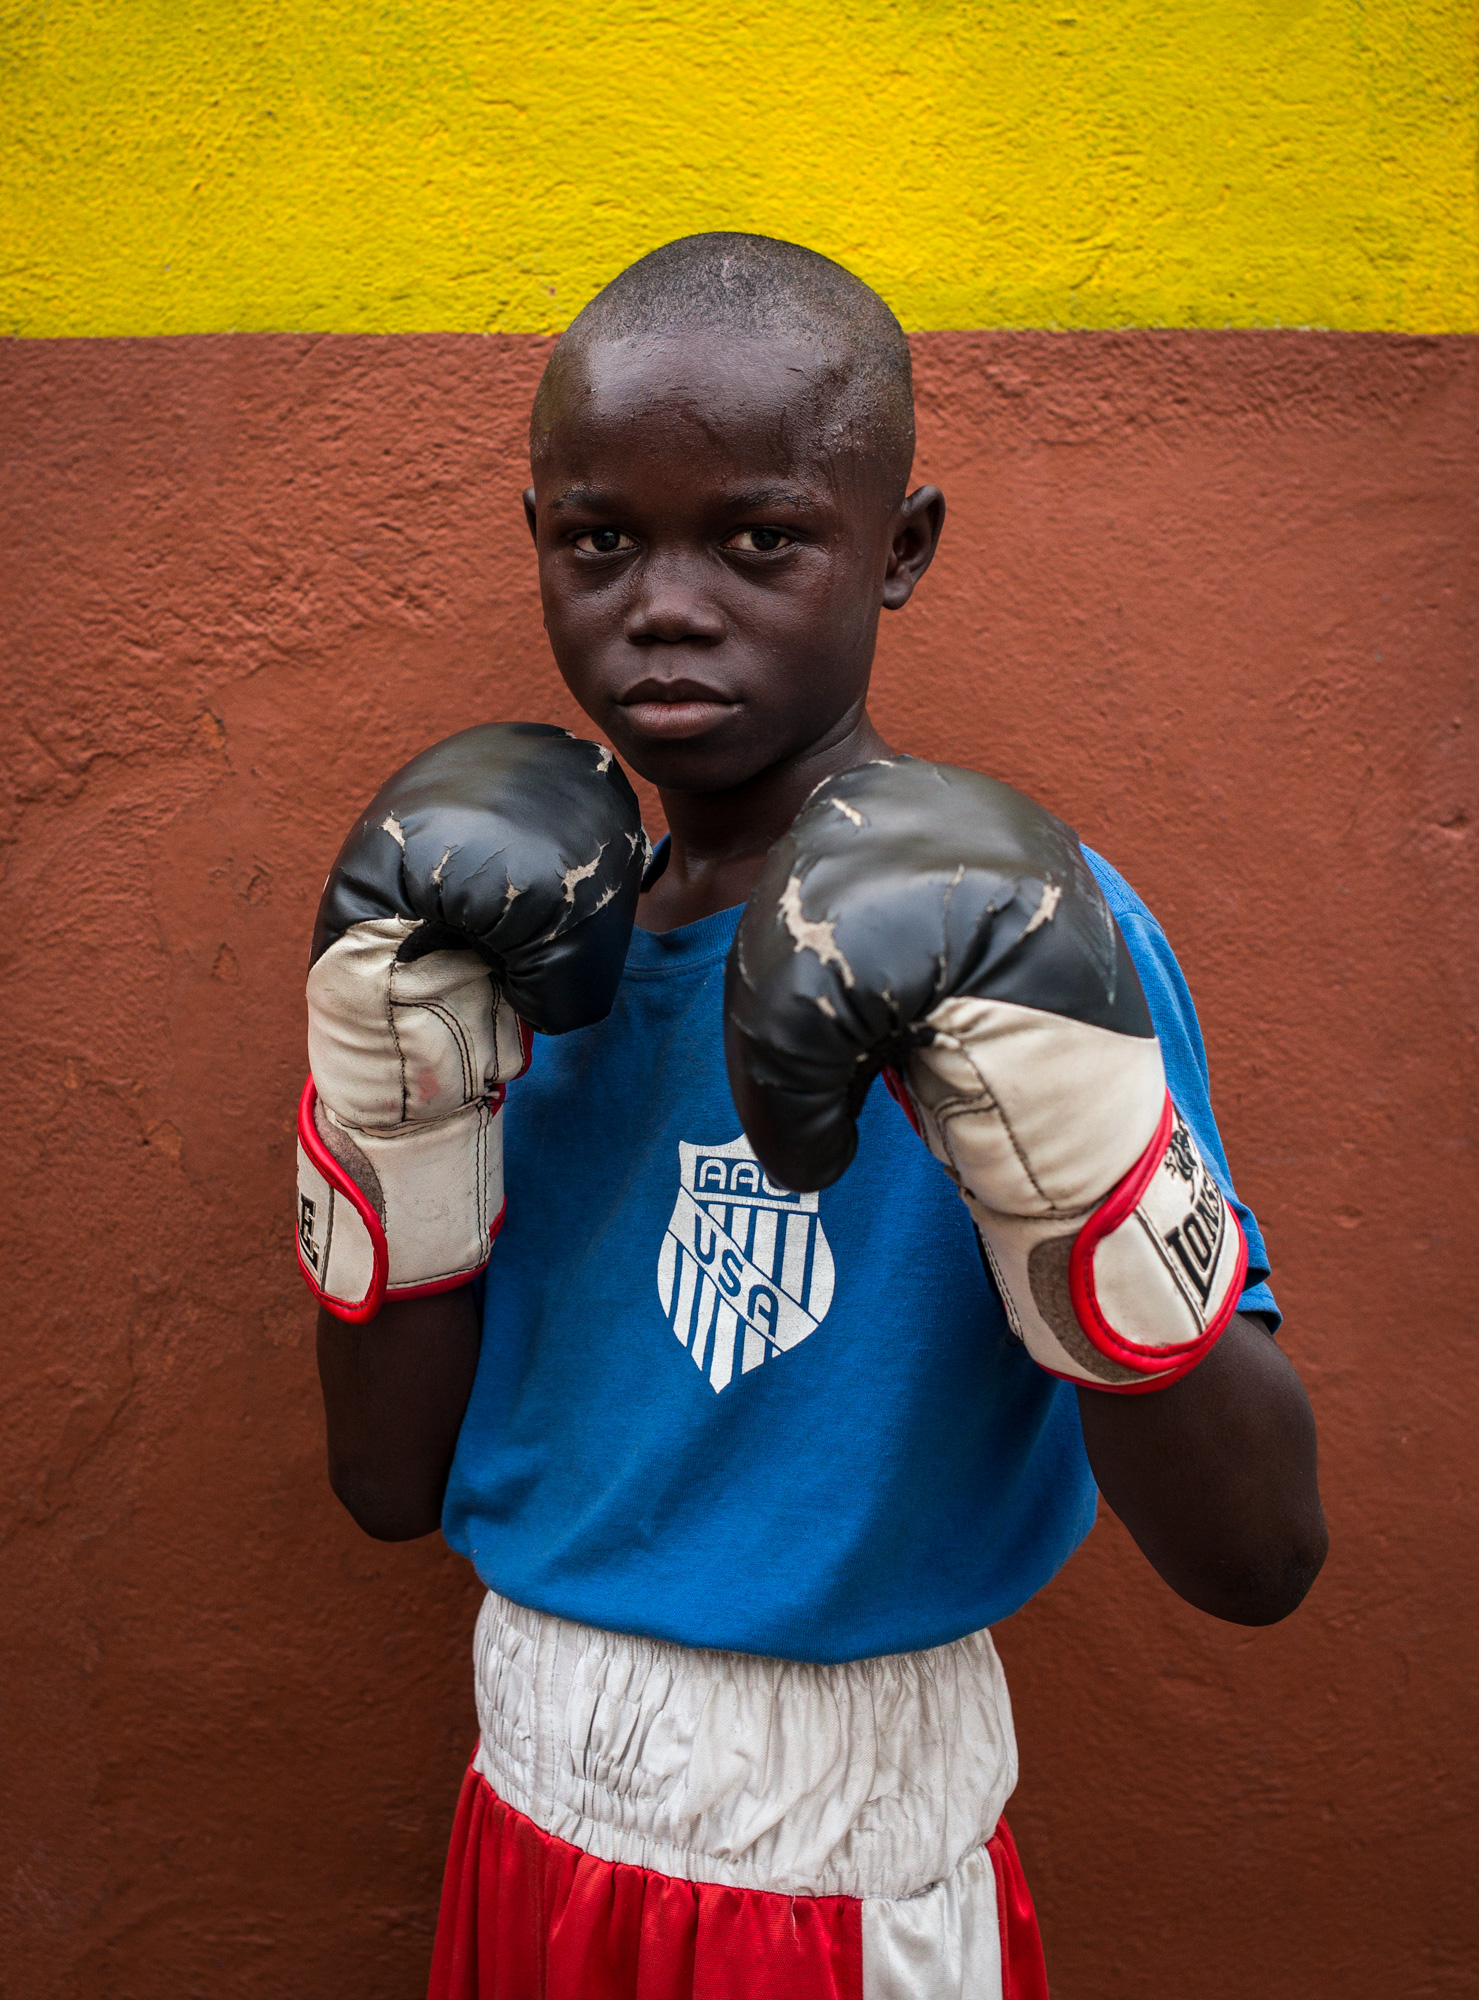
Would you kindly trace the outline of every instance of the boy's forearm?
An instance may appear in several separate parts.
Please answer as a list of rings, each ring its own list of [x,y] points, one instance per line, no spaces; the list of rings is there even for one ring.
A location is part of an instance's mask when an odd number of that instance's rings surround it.
[[[1300,1604],[1323,1563],[1328,1540],[1317,1485],[1315,1423],[1294,1367],[1261,1327],[1239,1315],[1204,1361],[1181,1380],[1155,1393],[1127,1397],[1080,1387],[1079,1406],[1089,1461],[1103,1496],[1164,1580],[1187,1601],[1213,1615],[1250,1626],[1277,1622]]]
[[[334,1492],[362,1529],[379,1540],[407,1540],[438,1529],[448,1474],[477,1367],[481,1330],[470,1285],[419,1300],[387,1303],[366,1326],[350,1325],[320,1308],[316,1349],[326,1417],[329,1476]]]

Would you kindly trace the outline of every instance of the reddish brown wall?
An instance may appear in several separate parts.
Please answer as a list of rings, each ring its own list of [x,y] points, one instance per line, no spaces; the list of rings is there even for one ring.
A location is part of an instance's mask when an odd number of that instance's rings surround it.
[[[290,1113],[302,1067],[300,973],[313,902],[343,824],[388,766],[474,717],[572,715],[547,660],[517,498],[522,421],[543,350],[533,339],[233,338],[12,345],[0,352],[6,686],[11,1183],[5,1485],[6,1771],[0,1834],[4,1995],[399,2000],[420,1991],[453,1788],[473,1730],[466,1654],[477,1586],[440,1545],[374,1546],[337,1511],[324,1483],[307,1303],[289,1254]],[[1257,1634],[1212,1624],[1170,1598],[1108,1521],[1062,1579],[1001,1633],[1022,1727],[1024,1779],[1012,1814],[1042,1909],[1057,2000],[1393,2000],[1472,1991],[1473,1558],[1471,1321],[1474,900],[1474,345],[1381,335],[924,335],[920,339],[921,469],[953,502],[945,553],[912,609],[885,623],[877,711],[902,746],[988,767],[1047,798],[1122,866],[1158,909],[1199,995],[1234,1170],[1268,1227],[1288,1336],[1323,1423],[1333,1558],[1311,1601],[1289,1626]]]

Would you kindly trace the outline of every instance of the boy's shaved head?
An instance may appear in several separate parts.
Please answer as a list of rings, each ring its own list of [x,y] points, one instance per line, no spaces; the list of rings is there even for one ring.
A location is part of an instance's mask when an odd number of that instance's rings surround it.
[[[589,375],[594,349],[691,335],[717,336],[742,342],[772,342],[813,352],[818,364],[810,390],[826,445],[861,451],[874,460],[888,487],[902,493],[913,461],[914,425],[910,355],[904,330],[880,296],[839,264],[802,246],[757,235],[717,232],[678,238],[638,260],[607,285],[577,316],[556,347],[536,396],[531,423],[531,453],[537,462],[570,396]]]

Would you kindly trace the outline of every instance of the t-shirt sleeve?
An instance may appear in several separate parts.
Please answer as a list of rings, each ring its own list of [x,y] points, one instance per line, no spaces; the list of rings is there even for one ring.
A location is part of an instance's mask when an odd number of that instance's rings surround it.
[[[1193,1000],[1176,958],[1157,920],[1121,876],[1096,854],[1086,848],[1085,855],[1106,896],[1140,976],[1152,1020],[1161,1045],[1169,1089],[1220,1186],[1237,1213],[1246,1237],[1249,1258],[1246,1287],[1238,1301],[1239,1311],[1262,1318],[1271,1333],[1277,1330],[1282,1317],[1269,1285],[1270,1267],[1258,1220],[1235,1193],[1226,1156],[1211,1107],[1207,1057]]]

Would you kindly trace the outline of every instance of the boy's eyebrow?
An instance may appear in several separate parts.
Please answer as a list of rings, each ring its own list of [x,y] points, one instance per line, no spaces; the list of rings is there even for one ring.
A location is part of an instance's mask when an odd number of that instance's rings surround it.
[[[815,510],[824,503],[815,496],[785,486],[765,486],[744,490],[725,496],[725,504],[734,511],[747,512],[773,505],[781,505],[800,510]],[[610,511],[621,506],[615,497],[594,486],[574,485],[550,501],[551,511],[576,510],[596,512]]]
[[[788,487],[773,486],[750,489],[728,496],[728,504],[737,509],[747,511],[774,504],[779,504],[800,509],[815,509],[822,504],[815,496]]]
[[[568,508],[579,508],[599,511],[606,502],[606,497],[598,488],[576,485],[551,500],[551,508],[555,511]]]

